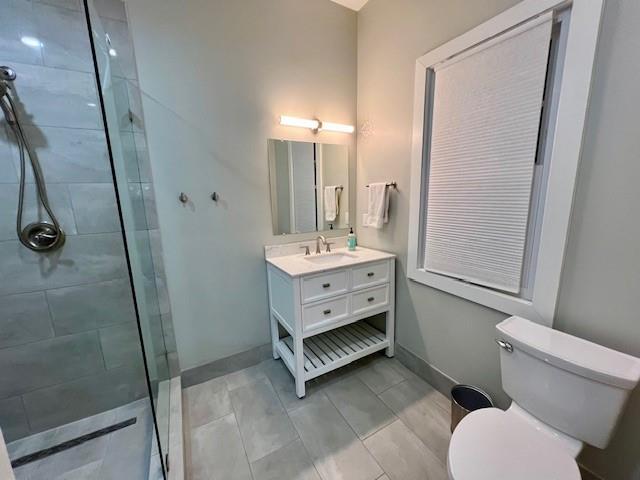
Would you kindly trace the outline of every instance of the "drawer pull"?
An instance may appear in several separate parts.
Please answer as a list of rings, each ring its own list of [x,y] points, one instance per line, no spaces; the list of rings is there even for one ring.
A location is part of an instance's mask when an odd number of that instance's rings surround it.
[[[321,286],[324,288],[325,288],[325,289],[330,287],[332,285],[329,283],[325,283]]]
[[[376,299],[374,297],[370,297],[366,300],[368,300],[368,302],[372,302]]]
[[[331,314],[331,309],[326,309],[328,310],[324,310],[323,313],[325,315],[327,315]]]
[[[367,275],[368,277],[372,277],[374,276],[374,272],[368,272]]]

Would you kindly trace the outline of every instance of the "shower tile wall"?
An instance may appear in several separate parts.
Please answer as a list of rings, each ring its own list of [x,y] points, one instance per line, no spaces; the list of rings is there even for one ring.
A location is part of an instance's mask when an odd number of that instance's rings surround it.
[[[136,400],[147,394],[135,316],[108,154],[102,123],[84,14],[80,0],[0,0],[0,64],[10,65],[17,71],[16,94],[25,131],[41,162],[51,203],[68,237],[62,250],[44,256],[22,247],[15,234],[19,165],[18,151],[3,119],[0,127],[0,424],[7,442]],[[145,271],[149,293],[160,300],[151,323],[155,355],[165,355],[165,342],[173,349],[171,321],[160,257],[160,242],[153,207],[153,194],[140,111],[122,116],[136,120],[122,126],[137,159],[129,169],[130,187],[141,208],[137,228],[152,246]],[[132,49],[129,44],[124,4],[118,0],[95,0],[95,5],[123,61],[123,70],[129,78],[122,81],[131,99],[137,93]],[[24,222],[33,221],[39,213],[33,183],[27,189]]]

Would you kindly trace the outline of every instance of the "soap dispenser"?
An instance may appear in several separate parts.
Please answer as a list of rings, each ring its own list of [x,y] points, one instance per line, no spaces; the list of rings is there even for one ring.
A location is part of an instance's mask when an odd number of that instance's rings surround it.
[[[349,251],[356,251],[357,239],[352,227],[350,227],[350,231],[347,237],[347,246]]]

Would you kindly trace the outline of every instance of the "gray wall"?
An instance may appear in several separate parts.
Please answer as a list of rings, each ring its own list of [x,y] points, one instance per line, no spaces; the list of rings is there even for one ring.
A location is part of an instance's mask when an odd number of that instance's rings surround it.
[[[163,233],[165,259],[181,367],[189,369],[269,342],[269,329],[264,244],[291,241],[292,237],[273,236],[269,195],[267,138],[276,138],[349,144],[351,157],[355,158],[355,136],[322,132],[315,136],[306,130],[278,126],[278,117],[282,114],[356,124],[356,13],[329,1],[261,0],[213,1],[129,0],[127,4],[136,49],[160,223]],[[187,193],[192,201],[185,206],[176,201],[180,190]],[[217,205],[208,198],[214,190],[221,196]]]
[[[366,206],[364,186],[367,182],[393,179],[399,181],[399,189],[392,199],[391,222],[383,231],[358,228],[360,244],[395,252],[399,255],[397,298],[398,343],[454,379],[483,386],[504,406],[508,401],[501,389],[498,351],[493,341],[495,324],[505,318],[503,314],[407,280],[406,273],[413,79],[416,58],[515,4],[515,0],[442,1],[430,0],[371,0],[358,15],[358,122],[360,126],[366,123],[371,134],[358,136],[358,212]],[[613,0],[606,3],[578,183],[568,248],[565,261],[555,327],[573,334],[640,357],[640,325],[638,321],[637,296],[640,291],[640,262],[638,210],[640,191],[638,187],[640,139],[637,133],[637,110],[640,103],[640,65],[635,61],[640,44],[640,4],[634,0]],[[608,479],[640,479],[640,395],[636,391],[616,436],[606,451],[587,450],[580,460],[590,469]]]
[[[92,61],[84,13],[80,11],[80,2],[40,2],[24,0],[0,0],[0,63],[13,66],[19,75],[15,84],[27,136],[33,145],[42,164],[50,198],[68,236],[62,251],[46,255],[35,253],[20,245],[15,235],[18,171],[17,149],[4,121],[0,122],[0,337],[0,426],[9,441],[130,402],[147,394],[132,297],[128,276],[112,178],[94,78]],[[127,43],[123,3],[117,0],[99,0],[97,4],[105,25],[124,56]],[[34,186],[29,184],[25,224],[36,218]],[[44,47],[35,49],[20,42],[22,35],[39,38]],[[141,190],[138,204],[144,208]],[[60,9],[51,3],[68,6]]]

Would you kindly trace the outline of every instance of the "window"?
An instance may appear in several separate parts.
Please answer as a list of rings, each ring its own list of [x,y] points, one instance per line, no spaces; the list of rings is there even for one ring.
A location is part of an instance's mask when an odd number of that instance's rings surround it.
[[[507,313],[551,325],[554,315],[590,83],[602,2],[576,0],[572,2],[528,0],[418,59],[416,69],[408,271],[409,278]]]

